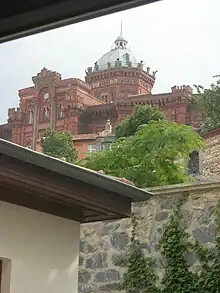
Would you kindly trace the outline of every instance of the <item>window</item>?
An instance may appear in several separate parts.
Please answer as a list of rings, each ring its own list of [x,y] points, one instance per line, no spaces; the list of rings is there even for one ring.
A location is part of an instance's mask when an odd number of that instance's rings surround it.
[[[112,145],[112,143],[102,143],[101,149],[103,150],[106,149],[111,149]]]
[[[33,122],[34,113],[32,109],[29,109],[28,112],[28,124],[32,124]]]
[[[59,104],[57,107],[57,117],[60,118],[64,118],[64,116],[63,105]]]
[[[89,144],[88,147],[88,152],[91,153],[97,151],[98,149],[96,144]]]
[[[43,112],[43,120],[49,120],[49,108],[48,107],[44,107]]]

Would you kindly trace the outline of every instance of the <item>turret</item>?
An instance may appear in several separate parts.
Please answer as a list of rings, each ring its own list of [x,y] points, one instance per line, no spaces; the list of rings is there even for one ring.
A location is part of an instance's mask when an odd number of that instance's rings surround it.
[[[93,67],[88,67],[86,71],[85,81],[91,86],[91,94],[98,99],[106,103],[110,103],[121,99],[128,100],[128,97],[132,95],[143,94],[150,94],[154,85],[157,71],[152,70],[146,66],[143,60],[137,61],[137,60],[131,50],[127,41],[123,36],[121,27],[120,35],[116,38],[112,47],[107,53],[105,53],[95,62]]]
[[[44,67],[37,75],[32,77],[32,80],[34,84],[36,89],[38,90],[42,87],[46,86],[51,85],[60,81],[61,81],[61,74],[55,71],[48,70],[48,69]]]
[[[186,93],[186,92],[191,95],[193,94],[193,89],[188,85],[176,86],[176,85],[172,87],[171,88],[172,93]]]
[[[8,111],[8,122],[11,126],[12,130],[11,134],[11,138],[12,142],[19,144],[22,144],[22,127],[24,123],[25,115],[20,109],[21,108],[9,108]]]
[[[24,116],[20,109],[21,108],[9,108],[8,111],[8,122],[17,122],[15,121],[19,122],[23,120]]]

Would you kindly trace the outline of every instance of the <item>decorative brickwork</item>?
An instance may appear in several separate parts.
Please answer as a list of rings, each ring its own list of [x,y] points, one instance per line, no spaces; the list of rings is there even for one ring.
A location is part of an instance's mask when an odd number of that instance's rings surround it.
[[[146,104],[158,107],[165,112],[168,119],[180,123],[196,126],[200,125],[201,121],[197,120],[196,116],[191,107],[191,102],[192,90],[190,86],[176,86],[172,87],[170,92],[153,95],[151,93],[153,87],[156,79],[156,71],[151,70],[143,61],[137,61],[128,46],[128,42],[121,35],[115,40],[114,47],[95,62],[94,67],[89,67],[86,71],[85,81],[75,78],[62,79],[61,73],[44,68],[32,78],[33,86],[19,90],[18,92],[20,99],[19,103],[20,109],[10,108],[8,112],[8,128],[4,125],[0,127],[0,134],[16,143],[36,149],[40,149],[39,142],[39,138],[43,130],[49,127],[57,129],[59,131],[66,131],[72,134],[73,136],[83,134],[96,134],[104,130],[107,121],[110,120],[113,128],[123,119],[134,112],[136,106]],[[88,153],[88,140],[83,140],[82,136],[81,142],[77,142],[79,154],[83,153],[82,158]],[[7,133],[4,129],[10,129]]]

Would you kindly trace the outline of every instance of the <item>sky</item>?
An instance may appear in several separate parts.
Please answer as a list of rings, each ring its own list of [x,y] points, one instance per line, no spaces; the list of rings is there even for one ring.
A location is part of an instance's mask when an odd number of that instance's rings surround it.
[[[32,85],[31,77],[37,74],[44,66],[51,70],[60,72],[63,78],[72,77],[84,78],[86,68],[92,66],[105,53],[110,50],[116,38],[120,33],[121,21],[123,25],[123,36],[129,42],[129,46],[138,61],[142,60],[153,70],[158,70],[154,89],[154,93],[168,92],[173,85],[202,85],[207,87],[214,81],[213,75],[220,74],[220,20],[219,16],[220,6],[220,0],[165,0],[91,20],[42,33],[6,43],[0,45],[0,93],[1,97],[0,116],[0,123],[4,123],[7,119],[8,108],[19,106],[18,90]]]

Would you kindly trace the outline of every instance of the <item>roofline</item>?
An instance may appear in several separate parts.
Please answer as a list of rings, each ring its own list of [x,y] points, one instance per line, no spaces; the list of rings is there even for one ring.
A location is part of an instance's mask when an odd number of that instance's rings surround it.
[[[214,129],[202,134],[201,136],[205,139],[207,139],[217,135],[220,135],[220,128],[216,128]]]
[[[25,3],[25,7],[21,4],[16,14],[16,9],[12,6],[9,13],[7,5],[5,11],[3,7],[3,13],[0,19],[0,43],[28,36],[32,34],[39,33],[64,26],[98,17],[143,5],[159,1],[157,0],[129,0],[117,1],[109,0],[104,1],[98,0],[91,2],[85,0],[81,1],[74,1],[68,0],[64,1],[51,1],[45,5],[36,4],[34,9],[32,4]]]
[[[84,136],[80,137],[74,137],[73,135],[73,141],[77,141],[90,140],[94,141],[95,140],[98,138],[98,134],[97,136],[89,137],[82,137]]]
[[[2,139],[0,139],[0,154],[8,156],[24,162],[30,164],[43,168],[63,176],[69,177],[76,180],[81,181],[86,183],[109,191],[122,196],[130,198],[132,202],[147,201],[153,194],[144,190],[125,183],[88,169],[75,165],[68,163],[63,161],[29,149],[21,146]]]
[[[164,186],[152,187],[148,189],[153,192],[155,196],[158,195],[163,195],[170,194],[168,195],[175,194],[179,194],[182,192],[193,192],[201,190],[209,189],[210,191],[210,188],[220,188],[220,182],[218,179],[214,178],[213,179],[206,181],[200,181],[189,183],[183,183],[170,185]]]

